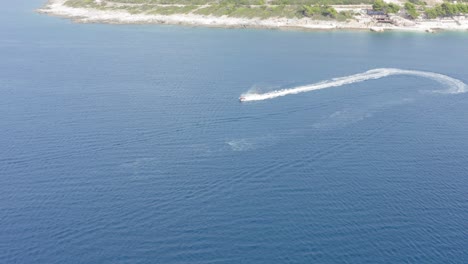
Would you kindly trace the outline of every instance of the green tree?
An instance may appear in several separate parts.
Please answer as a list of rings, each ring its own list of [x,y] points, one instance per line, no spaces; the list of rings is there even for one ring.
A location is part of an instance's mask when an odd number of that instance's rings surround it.
[[[321,14],[324,16],[328,16],[332,18],[336,18],[338,14],[338,12],[333,7],[329,6],[322,6]]]
[[[313,6],[305,5],[301,8],[301,12],[304,16],[308,17],[312,17],[316,15],[320,15],[326,17],[336,18],[338,16],[338,12],[333,7],[326,5],[315,5]]]
[[[438,17],[439,16],[435,8],[429,8],[425,10],[425,15],[426,13],[427,18],[432,19],[434,19]]]
[[[384,10],[386,7],[386,5],[384,1],[382,0],[375,0],[372,6],[373,10],[378,11],[384,11]]]
[[[386,8],[386,11],[389,13],[396,13],[400,10],[400,6],[396,4],[392,3],[389,3]]]
[[[314,6],[304,5],[301,11],[303,15],[307,17],[311,17],[315,15],[320,13],[320,7],[316,5],[317,6]]]
[[[458,11],[457,5],[455,5],[448,3],[443,3],[441,6],[442,9],[446,16],[452,16],[458,14],[459,14],[459,9]]]
[[[411,19],[415,19],[418,18],[419,15],[415,7],[415,5],[409,2],[406,2],[404,6],[405,9],[408,15]]]

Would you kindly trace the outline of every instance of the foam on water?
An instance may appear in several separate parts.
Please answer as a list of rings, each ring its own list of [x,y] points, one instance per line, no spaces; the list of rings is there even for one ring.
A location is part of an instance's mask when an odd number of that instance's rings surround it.
[[[317,90],[341,86],[349,84],[372,80],[394,75],[409,75],[427,78],[434,80],[448,86],[447,90],[438,91],[436,92],[453,94],[464,93],[468,90],[467,85],[463,82],[459,80],[442,74],[430,72],[397,69],[395,68],[377,68],[379,69],[374,69],[361,73],[337,78],[308,85],[291,88],[287,89],[277,90],[265,93],[257,93],[250,91],[240,96],[243,97],[243,101],[258,101],[276,98],[288,95],[295,94]]]

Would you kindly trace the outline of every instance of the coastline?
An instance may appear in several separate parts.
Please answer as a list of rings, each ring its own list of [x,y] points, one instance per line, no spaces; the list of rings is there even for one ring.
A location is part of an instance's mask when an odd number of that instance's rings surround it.
[[[407,20],[400,17],[393,17],[398,21],[397,25],[377,23],[369,17],[361,16],[344,22],[331,20],[316,20],[308,18],[268,18],[264,19],[256,18],[245,18],[222,16],[218,16],[191,14],[174,14],[170,15],[150,14],[132,14],[126,11],[120,10],[102,10],[93,8],[71,7],[65,5],[66,0],[49,0],[45,6],[35,11],[44,14],[72,19],[74,22],[81,23],[133,24],[163,24],[193,26],[230,28],[253,28],[276,29],[319,30],[368,30],[376,32],[389,31],[409,31],[420,32],[451,31],[468,31],[468,19],[443,19],[425,20],[421,19],[413,21]]]

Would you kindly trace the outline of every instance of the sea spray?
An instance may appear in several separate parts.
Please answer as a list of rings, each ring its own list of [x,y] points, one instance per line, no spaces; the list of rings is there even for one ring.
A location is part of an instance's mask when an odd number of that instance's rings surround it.
[[[448,90],[437,91],[441,93],[449,93],[454,94],[463,93],[468,90],[467,85],[463,82],[457,79],[441,74],[421,71],[405,70],[393,68],[380,68],[367,71],[363,73],[356,74],[343,77],[334,78],[330,80],[320,82],[308,85],[285,89],[277,90],[265,93],[257,93],[250,91],[241,95],[242,101],[257,101],[271,99],[288,95],[295,94],[317,90],[341,86],[365,81],[372,80],[394,75],[409,75],[427,78],[434,80],[448,86]]]

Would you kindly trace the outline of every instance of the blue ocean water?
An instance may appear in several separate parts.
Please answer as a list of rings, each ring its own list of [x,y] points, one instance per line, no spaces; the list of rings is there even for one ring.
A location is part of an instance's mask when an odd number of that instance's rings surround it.
[[[257,102],[238,103],[238,96],[250,90],[265,92],[308,84],[378,68],[396,68],[440,73],[468,83],[468,33],[417,34],[411,33],[323,32],[193,28],[176,26],[75,24],[68,20],[33,13],[44,1],[32,0],[25,3],[9,2],[0,11],[0,263],[393,263],[468,263],[468,94],[439,94],[431,91],[450,88],[427,78],[399,75]]]

